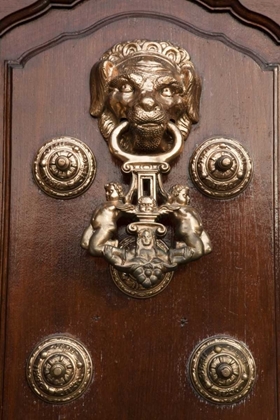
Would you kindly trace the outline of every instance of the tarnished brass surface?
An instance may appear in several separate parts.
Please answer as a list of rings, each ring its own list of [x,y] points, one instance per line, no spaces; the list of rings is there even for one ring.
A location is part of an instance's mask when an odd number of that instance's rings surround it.
[[[122,272],[111,266],[111,272],[112,278],[117,287],[123,292],[132,297],[139,298],[146,298],[154,296],[164,290],[170,282],[173,276],[173,272],[163,272],[159,264],[150,264],[148,263],[143,266],[136,264],[134,268],[128,273]],[[120,244],[120,248],[126,250],[126,252],[135,252],[135,239],[132,237],[126,237]],[[161,240],[157,239],[154,248],[159,253],[168,251],[167,245]],[[146,231],[142,233],[145,235]]]
[[[211,244],[197,211],[189,205],[188,187],[184,185],[176,185],[168,192],[163,188],[162,174],[170,171],[170,162],[180,155],[192,124],[198,121],[199,103],[201,87],[200,80],[186,51],[168,42],[155,42],[142,40],[118,44],[104,54],[100,61],[94,65],[91,74],[91,114],[99,118],[99,127],[108,144],[111,154],[123,162],[122,171],[131,174],[131,182],[129,190],[126,194],[122,185],[114,182],[105,185],[107,201],[99,206],[94,212],[90,223],[82,237],[81,245],[94,256],[103,256],[112,266],[111,272],[114,281],[121,290],[133,297],[149,297],[161,291],[171,280],[171,274],[179,264],[191,261],[211,252]],[[128,236],[120,245],[117,222],[125,217],[128,221],[127,230]],[[167,228],[163,223],[166,214],[174,232],[173,241],[165,239],[165,246],[160,239],[166,236]]]
[[[229,337],[218,336],[208,338],[200,343],[191,356],[189,364],[189,374],[193,387],[200,396],[213,403],[220,404],[232,404],[240,401],[251,391],[256,377],[256,370],[254,358],[245,344]]]
[[[99,126],[104,138],[108,139],[124,118],[128,121],[128,131],[120,140],[120,147],[126,152],[140,154],[161,153],[172,149],[173,138],[168,134],[167,126],[172,119],[184,138],[188,136],[192,123],[196,123],[199,118],[199,106],[201,87],[200,80],[187,51],[168,42],[138,40],[123,42],[114,46],[104,54],[100,61],[93,66],[90,79],[91,93],[91,115],[99,118]]]
[[[201,192],[213,198],[222,199],[232,198],[242,192],[248,185],[252,177],[253,167],[252,162],[248,154],[242,145],[236,141],[228,138],[219,137],[207,140],[198,147],[190,159],[190,174],[194,183]]]
[[[41,189],[47,194],[55,198],[60,198],[64,199],[75,198],[87,190],[91,184],[95,176],[96,170],[96,163],[94,155],[87,145],[77,139],[71,137],[63,136],[52,140],[48,142],[40,148],[35,159],[33,168],[34,178]]]
[[[31,388],[40,398],[49,403],[67,403],[81,396],[87,389],[91,381],[93,374],[93,370],[91,358],[88,352],[82,343],[69,337],[61,335],[56,335],[47,338],[40,343],[33,351],[29,358],[27,365],[27,379]]]

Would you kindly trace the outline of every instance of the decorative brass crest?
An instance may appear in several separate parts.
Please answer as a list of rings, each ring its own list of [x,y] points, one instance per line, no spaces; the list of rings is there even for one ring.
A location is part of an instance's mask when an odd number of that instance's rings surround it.
[[[75,198],[87,190],[91,184],[95,176],[96,170],[96,162],[93,154],[86,144],[75,138],[63,136],[52,140],[48,142],[39,149],[34,164],[33,170],[35,180],[41,189],[47,194],[55,198],[60,198],[64,199]]]
[[[256,375],[256,369],[254,359],[248,348],[242,343],[234,339],[227,337],[211,337],[200,343],[191,356],[189,364],[189,372],[191,381],[194,388],[200,396],[211,402],[218,404],[230,404],[238,402],[244,398],[251,391]]]
[[[194,183],[201,192],[213,198],[222,199],[232,198],[242,192],[248,185],[252,177],[253,167],[252,162],[248,154],[242,145],[236,141],[227,138],[219,137],[209,139],[200,145],[196,150],[190,160],[190,174]]]
[[[143,266],[137,264],[134,269],[130,273],[122,272],[111,266],[111,275],[114,282],[119,289],[131,297],[140,298],[145,298],[154,296],[164,290],[170,282],[173,276],[173,272],[164,272],[158,264],[147,264]],[[127,253],[135,247],[135,241],[133,237],[126,237],[120,244],[120,249],[124,248]],[[166,244],[157,238],[155,248],[162,252],[167,252],[168,248]]]
[[[32,390],[45,401],[51,403],[67,403],[81,396],[87,389],[91,381],[93,373],[91,358],[85,347],[78,341],[62,335],[57,335],[48,338],[41,342],[33,351],[29,358],[27,366],[27,380]]]
[[[103,256],[113,267],[112,271],[114,280],[120,289],[134,297],[148,297],[162,290],[171,278],[169,273],[174,271],[179,264],[189,262],[211,252],[210,240],[195,209],[189,205],[188,186],[175,184],[169,192],[165,192],[162,181],[162,174],[170,171],[169,163],[180,154],[191,127],[198,119],[201,84],[187,51],[168,42],[153,42],[143,40],[118,44],[105,53],[99,62],[94,65],[91,74],[91,115],[99,118],[99,126],[103,135],[108,142],[110,153],[123,162],[122,171],[131,174],[130,190],[125,194],[122,185],[112,182],[105,185],[106,197],[107,201],[94,211],[90,224],[83,234],[81,245],[94,256]],[[123,216],[131,220],[126,229],[130,236],[129,245],[119,245],[117,222]],[[160,247],[160,238],[166,238],[167,229],[161,222],[166,214],[172,225],[174,240]]]

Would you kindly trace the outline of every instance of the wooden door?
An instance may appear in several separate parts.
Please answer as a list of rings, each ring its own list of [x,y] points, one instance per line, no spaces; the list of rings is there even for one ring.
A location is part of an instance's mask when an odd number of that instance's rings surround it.
[[[62,1],[37,2],[0,20],[1,40],[1,89],[4,97],[1,103],[2,204],[1,269],[1,342],[2,420],[79,419],[168,420],[243,419],[274,420],[279,418],[277,369],[278,363],[277,344],[279,324],[278,231],[279,53],[280,28],[276,21],[245,8],[240,2],[221,1],[219,7],[209,0],[143,1]],[[168,287],[158,295],[148,299],[135,299],[124,294],[113,283],[108,264],[101,258],[93,258],[80,247],[80,239],[95,207],[104,201],[104,185],[113,179],[128,188],[128,180],[122,175],[120,163],[112,157],[94,119],[89,114],[89,75],[93,64],[115,43],[136,39],[170,41],[188,50],[202,81],[200,120],[193,128],[181,155],[164,181],[165,189],[177,183],[189,185],[191,202],[200,214],[213,245],[213,252],[178,269]],[[246,344],[256,362],[256,374],[253,389],[240,403],[226,405],[208,402],[194,391],[190,379],[189,358],[202,340],[219,335]],[[44,401],[30,389],[26,377],[26,366],[30,355],[41,342],[57,334],[76,339],[84,345],[92,358],[93,375],[86,392],[71,402],[59,404]],[[45,194],[34,181],[32,170],[35,157],[42,144],[61,136],[70,136],[83,141],[94,153],[97,164],[96,176],[90,188],[78,197],[66,200],[53,198]],[[254,167],[253,178],[246,189],[231,199],[217,200],[201,194],[190,179],[188,168],[191,155],[206,139],[220,136],[236,140],[247,150]]]

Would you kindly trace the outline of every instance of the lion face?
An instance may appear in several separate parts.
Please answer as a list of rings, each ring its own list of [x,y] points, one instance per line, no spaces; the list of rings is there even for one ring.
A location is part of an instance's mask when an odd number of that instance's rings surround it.
[[[182,115],[184,108],[182,97],[184,87],[179,74],[172,66],[165,62],[158,59],[154,60],[145,61],[141,59],[137,61],[131,59],[119,68],[117,76],[112,79],[109,84],[109,92],[107,100],[107,105],[119,121],[123,119],[127,119],[129,123],[129,127],[132,146],[136,152],[147,151],[162,151],[167,149],[172,140],[168,138],[167,129],[167,125],[170,120],[176,121]]]
[[[99,117],[99,127],[104,137],[108,138],[113,130],[124,120],[129,121],[128,130],[120,141],[120,146],[126,151],[145,154],[162,152],[170,150],[173,146],[173,140],[166,127],[170,121],[176,124],[185,139],[190,131],[192,123],[197,122],[201,86],[200,81],[191,62],[187,61],[180,67],[171,62],[168,58],[157,54],[137,54],[126,57],[119,62],[104,60],[98,63],[93,67],[91,77],[91,90],[92,94],[91,115]]]

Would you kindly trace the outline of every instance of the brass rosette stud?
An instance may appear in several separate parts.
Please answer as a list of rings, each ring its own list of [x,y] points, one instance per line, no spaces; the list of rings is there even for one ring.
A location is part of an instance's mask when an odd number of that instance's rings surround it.
[[[30,386],[34,393],[46,402],[51,403],[67,403],[81,396],[86,390],[90,384],[93,374],[93,370],[91,358],[87,350],[82,343],[72,338],[62,335],[57,335],[45,339],[35,348],[28,359],[27,368],[27,379]]]
[[[253,164],[247,152],[241,144],[234,140],[227,138],[219,137],[209,139],[203,143],[196,149],[191,158],[189,168],[191,178],[196,187],[204,194],[212,198],[219,199],[226,199],[234,197],[241,193],[248,185],[251,180],[253,171]]]
[[[208,401],[213,403],[226,405],[236,403],[245,398],[252,389],[256,375],[256,368],[254,359],[251,353],[245,344],[232,338],[224,337],[211,337],[201,342],[192,354],[189,363],[189,374],[191,382],[196,392],[202,397]]]
[[[72,137],[63,136],[52,140],[43,145],[39,150],[35,159],[33,169],[34,179],[43,192],[54,198],[67,199],[74,198],[80,195],[89,188],[94,179],[96,171],[96,161],[92,152],[86,144],[79,140]]]

